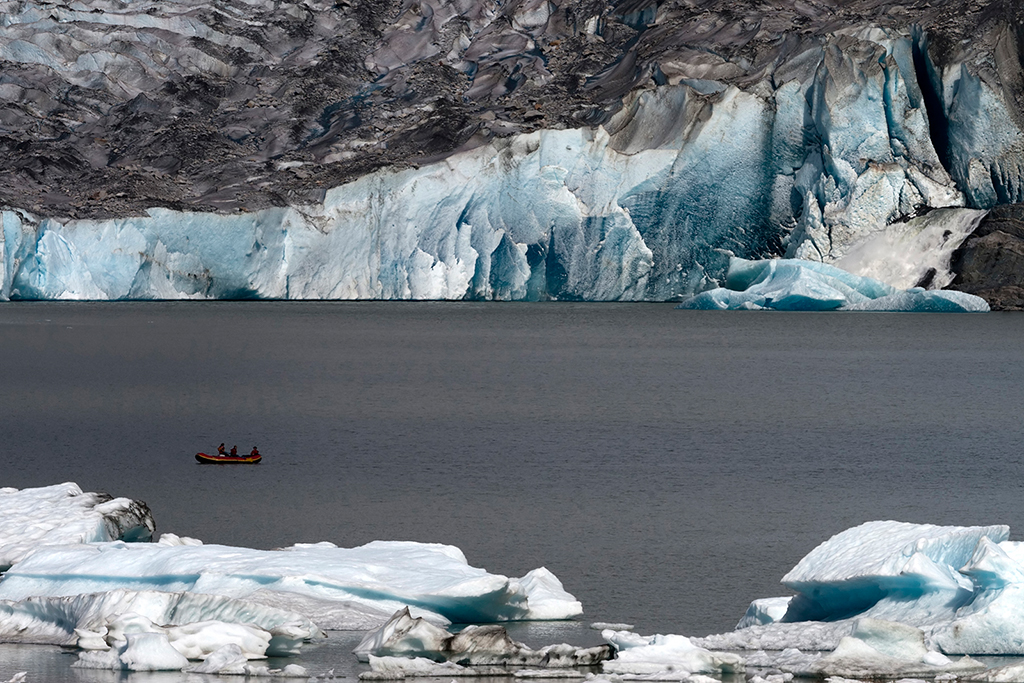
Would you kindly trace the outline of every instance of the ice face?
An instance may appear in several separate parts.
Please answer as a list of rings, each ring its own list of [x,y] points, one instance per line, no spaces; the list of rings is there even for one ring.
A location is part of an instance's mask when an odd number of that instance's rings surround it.
[[[732,258],[730,264],[725,286],[703,292],[683,302],[678,308],[698,310],[760,310],[765,309],[791,311],[854,310],[921,312],[983,312],[989,310],[988,304],[981,298],[958,291],[928,290],[916,287],[901,292],[878,280],[854,275],[836,267],[812,261],[789,259],[754,261]]]
[[[721,283],[730,257],[784,256],[830,263],[846,258],[848,267],[902,289],[920,284],[935,269],[934,287],[948,283],[948,255],[962,240],[963,230],[940,230],[930,213],[908,228],[887,230],[929,208],[984,206],[1021,197],[1021,136],[998,93],[961,64],[920,82],[914,56],[926,51],[926,38],[908,31],[863,27],[830,35],[788,56],[771,77],[745,89],[709,78],[684,78],[626,94],[620,111],[599,127],[536,131],[491,141],[410,170],[386,168],[325,191],[323,201],[237,214],[182,212],[153,207],[142,216],[104,220],[56,220],[13,209],[0,212],[0,297],[20,299],[127,299],[250,298],[293,299],[677,300]],[[938,87],[945,94],[943,131],[948,133],[952,178],[933,143],[925,97]],[[369,59],[387,73],[388,52]]]
[[[21,601],[33,596],[61,597],[106,592],[120,588],[230,597],[278,607],[286,605],[304,615],[311,604],[321,627],[350,622],[353,605],[358,616],[373,615],[410,605],[434,619],[470,623],[534,618],[529,603],[529,591],[518,581],[469,566],[459,549],[438,544],[378,541],[354,549],[338,548],[329,543],[301,544],[276,552],[211,545],[175,545],[110,543],[40,549],[6,573],[0,584],[0,600]],[[580,613],[579,603],[569,596],[561,613],[554,611],[550,597],[543,601],[544,618],[570,618]],[[386,615],[363,626],[375,627],[387,619]]]
[[[146,504],[126,498],[112,498],[104,494],[84,493],[76,483],[66,483],[45,487],[21,490],[0,487],[0,572],[3,572],[41,546],[121,540],[130,541],[150,541],[156,525]]]
[[[842,257],[832,263],[837,267],[853,274],[878,280],[898,289],[921,287],[938,289],[948,286],[954,279],[949,265],[954,251],[978,226],[987,212],[967,209],[939,209],[905,222],[896,222],[863,236],[849,246]]]

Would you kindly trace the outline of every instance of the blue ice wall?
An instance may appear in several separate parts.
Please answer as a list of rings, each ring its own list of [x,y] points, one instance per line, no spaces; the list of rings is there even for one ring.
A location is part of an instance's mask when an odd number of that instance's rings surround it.
[[[498,140],[417,169],[379,171],[328,191],[323,203],[228,215],[151,210],[144,216],[102,221],[44,219],[14,207],[0,214],[0,297],[15,299],[171,299],[175,298],[679,300],[722,284],[730,258],[792,257],[834,263],[891,224],[932,208],[1024,201],[1021,133],[996,87],[961,64],[937,66],[928,59],[926,36],[868,28],[824,38],[742,90],[716,81],[684,79],[631,92],[619,112],[600,128],[547,130]]]

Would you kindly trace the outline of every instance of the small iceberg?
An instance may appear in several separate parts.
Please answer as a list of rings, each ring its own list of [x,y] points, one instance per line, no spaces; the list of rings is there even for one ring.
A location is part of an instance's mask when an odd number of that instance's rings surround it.
[[[755,310],[810,311],[845,310],[905,312],[988,312],[990,306],[980,297],[952,290],[928,290],[918,287],[900,290],[872,278],[859,276],[820,262],[790,259],[748,260],[732,257],[724,286],[703,292],[681,303],[677,308],[695,310]]]
[[[360,661],[374,663],[373,670],[379,673],[400,669],[410,669],[421,675],[456,675],[446,668],[428,668],[436,673],[424,674],[419,660],[427,660],[433,663],[453,663],[462,666],[506,666],[560,668],[595,665],[612,658],[616,652],[611,645],[606,645],[589,648],[578,648],[565,644],[551,645],[535,650],[511,639],[506,630],[500,625],[470,625],[454,635],[422,618],[413,618],[407,607],[396,612],[389,621],[377,630],[369,633],[353,651]]]

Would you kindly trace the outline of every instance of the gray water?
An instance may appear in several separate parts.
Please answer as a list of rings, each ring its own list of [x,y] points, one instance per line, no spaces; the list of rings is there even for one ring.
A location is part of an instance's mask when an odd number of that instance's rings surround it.
[[[950,524],[1009,523],[1017,540],[1024,529],[1021,447],[1024,386],[1024,315],[718,313],[674,310],[671,305],[406,303],[6,303],[0,306],[0,486],[29,487],[66,481],[148,502],[159,529],[214,542],[266,548],[325,539],[346,547],[380,538],[440,542],[460,546],[472,564],[513,577],[546,565],[584,605],[587,621],[626,621],[641,631],[698,635],[732,629],[751,599],[785,593],[778,580],[806,553],[834,533],[872,518]],[[249,467],[200,466],[192,457],[221,443],[264,452],[263,464]]]

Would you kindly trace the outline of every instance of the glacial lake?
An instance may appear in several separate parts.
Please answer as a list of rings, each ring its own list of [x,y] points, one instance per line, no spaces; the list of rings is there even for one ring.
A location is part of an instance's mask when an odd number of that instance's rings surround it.
[[[787,594],[778,580],[812,548],[839,531],[874,518],[941,524],[1010,524],[1014,541],[1024,539],[1024,361],[1024,316],[1016,314],[777,313],[677,311],[671,304],[182,302],[102,303],[0,303],[0,486],[29,487],[75,480],[83,489],[146,500],[161,532],[198,537],[206,542],[266,548],[326,540],[345,547],[380,539],[449,543],[462,548],[471,564],[514,577],[546,565],[585,606],[582,623],[517,625],[513,635],[536,646],[564,640],[587,646],[601,641],[590,621],[632,622],[638,632],[702,635],[731,629],[753,598]],[[70,671],[73,657],[54,648],[1,645],[0,681],[28,669],[31,681],[113,681],[117,674]],[[315,674],[332,667],[353,676],[352,634],[336,634],[331,643],[297,659]],[[194,453],[213,450],[221,441],[245,451],[257,444],[265,459],[259,466],[200,466]],[[177,674],[129,680],[185,681]]]

